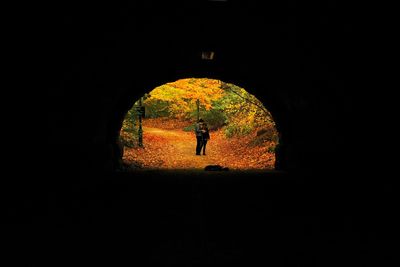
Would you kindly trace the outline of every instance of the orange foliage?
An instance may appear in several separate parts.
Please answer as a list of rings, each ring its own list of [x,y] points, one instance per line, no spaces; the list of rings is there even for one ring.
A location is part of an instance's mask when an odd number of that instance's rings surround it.
[[[222,97],[224,92],[221,88],[221,83],[219,80],[215,80],[204,78],[199,78],[193,79],[190,78],[186,79],[181,79],[174,82],[162,85],[154,89],[150,93],[150,98],[144,102],[155,100],[160,100],[169,102],[169,110],[182,116],[186,112],[190,112],[196,104],[197,99],[202,107],[209,111],[212,107],[212,102]]]
[[[193,122],[191,121],[165,117],[162,117],[158,118],[147,118],[143,120],[143,125],[146,127],[154,128],[158,128],[167,130],[171,130],[182,129],[193,124]]]
[[[208,165],[213,165],[217,164],[232,169],[274,169],[275,157],[274,153],[268,152],[270,147],[275,144],[265,142],[262,146],[249,146],[251,140],[255,137],[255,133],[241,138],[226,138],[222,131],[211,132],[211,139],[207,145],[206,156],[195,156],[196,139],[193,132],[185,132],[181,130],[165,130],[172,127],[167,125],[168,121],[156,119],[144,123],[144,132],[143,139],[145,148],[125,148],[124,161],[128,164],[139,162],[141,166],[148,168],[161,168],[178,169],[203,168]]]

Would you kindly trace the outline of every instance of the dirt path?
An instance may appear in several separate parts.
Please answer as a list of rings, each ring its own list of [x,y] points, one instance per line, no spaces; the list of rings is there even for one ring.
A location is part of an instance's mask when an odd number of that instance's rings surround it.
[[[184,166],[187,168],[203,168],[208,165],[215,164],[220,156],[216,152],[212,141],[207,143],[206,151],[206,155],[199,156],[195,155],[196,139],[192,132],[188,132],[176,130],[167,130],[156,128],[149,128],[145,127],[144,130],[149,138],[156,137],[164,139],[165,152],[159,154],[159,158],[163,161],[163,166],[169,168],[176,168]],[[145,137],[143,141],[147,141]]]
[[[271,155],[267,153],[257,154],[249,148],[244,146],[240,148],[238,144],[233,144],[234,140],[226,139],[221,132],[210,132],[211,138],[207,144],[206,151],[206,155],[195,155],[196,139],[193,132],[186,132],[182,130],[170,130],[152,127],[143,127],[143,138],[144,148],[125,148],[124,157],[124,161],[129,164],[134,162],[138,163],[145,168],[186,169],[202,169],[208,165],[219,165],[233,169],[257,169],[272,168],[273,161],[271,161]]]

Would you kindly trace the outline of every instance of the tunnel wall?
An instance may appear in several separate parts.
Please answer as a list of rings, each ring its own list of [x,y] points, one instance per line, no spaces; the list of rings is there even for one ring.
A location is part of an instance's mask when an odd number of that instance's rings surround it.
[[[205,77],[218,79],[239,85],[257,97],[271,111],[281,136],[281,144],[277,152],[277,169],[292,171],[315,171],[352,166],[352,153],[356,153],[351,144],[353,124],[354,82],[351,72],[355,49],[351,32],[347,26],[346,15],[336,16],[339,9],[328,10],[321,14],[301,14],[289,6],[276,6],[277,12],[252,5],[219,7],[204,20],[204,9],[200,6],[183,5],[178,9],[164,5],[162,10],[154,4],[123,7],[98,7],[92,13],[86,10],[66,12],[55,43],[60,45],[59,56],[54,58],[59,80],[53,87],[53,108],[48,121],[58,121],[51,126],[49,144],[66,147],[74,156],[71,164],[78,165],[82,171],[113,171],[120,165],[121,151],[117,141],[123,117],[137,98],[157,86],[183,78],[194,77]],[[215,59],[211,61],[201,60],[201,51],[215,51]],[[242,20],[230,20],[233,15],[242,16]]]

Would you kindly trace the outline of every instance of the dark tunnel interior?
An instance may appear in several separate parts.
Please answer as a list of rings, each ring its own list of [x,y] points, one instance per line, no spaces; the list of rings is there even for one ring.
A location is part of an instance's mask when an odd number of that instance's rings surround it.
[[[372,166],[379,161],[371,158],[365,145],[368,137],[361,134],[366,127],[364,114],[369,112],[367,104],[359,99],[365,89],[366,47],[362,39],[357,7],[337,1],[305,3],[298,1],[259,2],[251,1],[133,1],[125,5],[66,6],[57,10],[57,19],[50,24],[48,45],[51,58],[53,84],[50,89],[48,142],[52,155],[49,160],[51,180],[24,190],[23,208],[10,207],[12,222],[45,226],[68,226],[66,231],[53,241],[68,240],[83,247],[71,253],[70,261],[84,254],[87,263],[135,264],[144,259],[144,265],[187,266],[206,266],[216,264],[242,265],[260,263],[272,266],[335,266],[347,264],[362,266],[375,262],[381,266],[389,266],[395,259],[393,242],[398,239],[398,221],[395,217],[395,194],[389,176],[372,172]],[[186,77],[208,77],[243,86],[266,106],[273,116],[280,135],[279,147],[276,152],[276,172],[267,173],[142,171],[127,173],[117,171],[121,162],[122,150],[118,140],[124,116],[137,99],[153,87]],[[213,60],[202,60],[202,52],[214,51]],[[86,230],[85,238],[80,234],[82,224]],[[85,252],[84,247],[91,247],[97,252]],[[130,246],[124,246],[122,241],[130,241]]]
[[[315,21],[303,14],[299,19],[294,8],[287,8],[286,13],[277,13],[267,9],[265,15],[256,5],[211,3],[160,8],[159,4],[149,4],[137,9],[147,13],[136,16],[124,9],[107,12],[103,9],[92,13],[93,17],[85,18],[85,12],[78,18],[66,16],[66,30],[60,38],[66,50],[65,68],[75,68],[64,72],[64,91],[78,81],[72,74],[79,74],[79,87],[83,88],[77,120],[81,121],[87,139],[82,156],[86,154],[84,167],[113,170],[119,154],[115,143],[124,115],[131,106],[133,101],[155,86],[184,77],[212,77],[244,86],[260,99],[274,115],[282,138],[282,143],[277,156],[279,163],[278,169],[326,168],[330,165],[337,167],[335,157],[339,152],[349,148],[345,143],[351,134],[351,121],[353,94],[348,91],[349,83],[346,68],[350,68],[352,58],[346,53],[352,43],[342,44],[343,37],[350,41],[353,37],[343,24],[339,30],[331,20],[340,20],[333,14],[325,14],[327,22]],[[215,59],[210,61],[201,60],[202,51],[215,51]],[[55,118],[62,109],[62,99],[52,114]],[[68,127],[68,121],[62,120],[60,127]],[[245,17],[245,19],[234,19],[230,17]],[[59,139],[72,140],[68,137]],[[348,163],[344,158],[342,164]]]

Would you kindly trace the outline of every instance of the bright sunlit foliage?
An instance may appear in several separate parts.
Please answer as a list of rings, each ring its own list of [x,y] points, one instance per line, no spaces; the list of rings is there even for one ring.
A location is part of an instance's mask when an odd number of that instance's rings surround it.
[[[278,134],[271,114],[257,98],[242,88],[232,84],[213,79],[201,78],[187,78],[159,86],[142,97],[141,102],[146,111],[143,121],[143,133],[144,149],[137,149],[138,125],[138,115],[136,107],[140,104],[138,100],[135,105],[128,113],[124,121],[121,133],[121,138],[127,149],[124,157],[126,161],[134,162],[137,166],[163,168],[204,168],[204,164],[220,164],[235,169],[247,169],[251,168],[262,169],[273,169],[275,158],[274,150],[278,142]],[[209,146],[209,155],[203,159],[193,158],[193,146],[195,146],[194,127],[197,117],[204,118],[213,134]]]
[[[223,95],[224,92],[221,88],[221,81],[208,79],[202,78],[204,79],[182,79],[175,82],[163,85],[156,88],[150,92],[150,96],[146,101],[146,105],[150,106],[157,101],[163,101],[168,103],[171,114],[177,117],[186,115],[192,111],[193,107],[196,107],[196,101],[199,100],[201,106],[208,110],[212,108],[213,101],[220,99]]]

